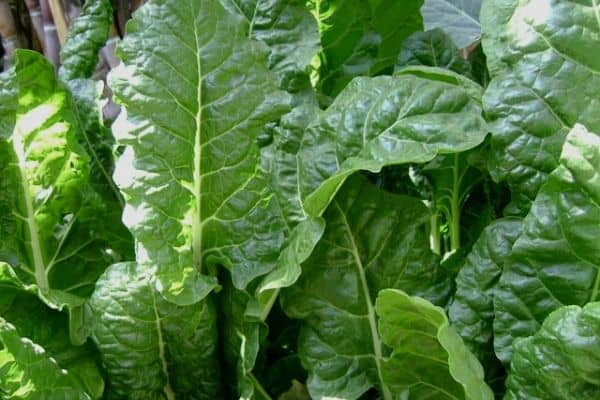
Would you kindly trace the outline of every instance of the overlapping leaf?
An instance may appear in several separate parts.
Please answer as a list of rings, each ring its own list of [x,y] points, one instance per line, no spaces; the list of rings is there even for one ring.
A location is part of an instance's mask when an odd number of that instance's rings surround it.
[[[401,290],[387,289],[381,291],[378,295],[375,308],[379,319],[379,329],[382,341],[392,349],[392,355],[382,363],[382,376],[393,397],[410,400],[429,399],[445,399],[490,400],[494,399],[493,393],[483,380],[483,368],[458,335],[449,324],[444,310],[419,297],[411,297]]]
[[[600,105],[600,62],[598,46],[600,4],[593,0],[579,2],[543,0],[539,1],[490,0],[484,2],[481,11],[483,43],[492,80],[484,97],[484,110],[491,121],[493,157],[490,161],[490,169],[496,180],[507,180],[513,191],[513,200],[521,213],[525,213],[550,172],[556,168],[565,137],[575,123],[581,123],[594,132],[600,131],[600,115],[597,111]]]
[[[73,111],[69,92],[54,76],[54,69],[40,54],[18,50],[13,82],[15,94],[13,112],[8,111],[1,116],[3,126],[15,127],[0,140],[0,178],[3,191],[0,213],[2,217],[0,259],[12,267],[20,280],[27,285],[34,284],[39,294],[50,306],[59,308],[67,304],[72,308],[80,305],[91,292],[96,279],[114,258],[112,247],[95,232],[105,209],[97,194],[90,188],[89,160],[84,150],[77,142],[79,123]]]
[[[423,22],[426,30],[440,28],[450,35],[453,41],[461,48],[467,47],[475,41],[481,34],[481,28],[479,20],[479,14],[482,3],[482,0],[425,0],[421,12],[423,16]]]
[[[494,323],[494,342],[496,353],[501,360],[508,364],[511,356],[513,340],[532,335],[540,328],[542,321],[554,310],[564,305],[583,305],[600,299],[600,197],[600,136],[587,131],[583,126],[577,125],[568,135],[560,160],[560,165],[549,177],[547,182],[541,189],[524,221],[523,232],[516,241],[501,277],[494,299],[495,318]]]
[[[569,400],[574,399],[588,400],[597,399],[600,395],[600,324],[600,303],[594,302],[583,307],[569,306],[562,307],[550,314],[545,320],[539,331],[534,335],[516,342],[515,349],[511,363],[511,370],[507,383],[507,393],[504,398],[508,400],[525,399]]]
[[[419,67],[414,71],[408,71],[395,77],[357,78],[338,96],[334,102],[305,133],[298,156],[299,161],[300,191],[306,212],[312,216],[322,213],[346,178],[357,170],[380,171],[383,166],[407,163],[422,163],[432,160],[436,155],[460,152],[475,147],[483,141],[487,132],[486,125],[481,116],[481,110],[478,102],[476,84],[468,85],[462,81],[462,77],[444,70],[433,69],[429,70]]]
[[[450,282],[439,267],[436,256],[429,250],[428,239],[424,225],[428,220],[428,210],[419,200],[405,196],[397,196],[381,191],[359,177],[353,177],[344,186],[324,214],[327,225],[324,235],[311,256],[302,266],[302,274],[296,284],[282,292],[283,309],[292,317],[302,319],[302,326],[299,341],[299,352],[304,366],[309,372],[308,388],[313,398],[330,397],[357,398],[372,387],[384,393],[388,392],[382,380],[381,363],[386,352],[379,337],[373,304],[378,291],[385,288],[398,288],[426,297],[439,304],[444,304],[450,292]]]

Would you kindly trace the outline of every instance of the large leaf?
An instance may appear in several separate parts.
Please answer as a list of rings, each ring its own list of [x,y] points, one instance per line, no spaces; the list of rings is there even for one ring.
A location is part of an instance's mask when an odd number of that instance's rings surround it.
[[[30,295],[21,293],[16,295],[10,305],[4,309],[0,309],[0,348],[4,346],[0,353],[0,396],[7,398],[51,400],[80,399],[100,399],[103,393],[104,383],[98,365],[94,348],[89,344],[76,347],[70,343],[68,320],[66,315],[49,309],[42,303]],[[2,293],[8,289],[3,287]]]
[[[109,0],[89,0],[85,2],[80,15],[71,23],[66,40],[61,49],[60,57],[61,61],[60,76],[65,81],[78,78],[90,78],[95,69],[98,62],[98,55],[100,50],[105,44],[108,38],[110,26],[112,21],[112,8]]]
[[[304,79],[299,77],[307,72],[312,59],[320,47],[318,29],[316,21],[302,0],[224,0],[223,4],[229,7],[232,11],[240,13],[248,22],[248,36],[265,42],[271,49],[269,57],[269,67],[276,71],[282,79],[283,87],[289,90],[295,91]]]
[[[577,125],[568,135],[560,160],[560,165],[549,177],[547,182],[541,189],[524,221],[523,232],[516,241],[504,270],[494,298],[495,317],[494,321],[495,347],[498,356],[505,364],[510,361],[513,341],[517,338],[533,335],[539,329],[542,322],[552,311],[564,305],[583,305],[587,303],[600,300],[600,223],[600,136],[589,132],[582,125]]]
[[[450,35],[453,41],[461,48],[467,47],[475,41],[481,34],[481,28],[479,20],[479,16],[482,0],[425,0],[421,12],[423,16],[423,22],[426,30],[440,28]]]
[[[138,261],[157,267],[158,289],[172,301],[182,304],[192,304],[206,295],[216,283],[213,270],[219,264],[231,269],[234,285],[242,289],[253,279],[272,270],[284,239],[283,221],[273,209],[273,200],[260,170],[257,137],[266,123],[275,120],[287,110],[288,97],[278,90],[276,75],[267,69],[268,50],[265,45],[247,38],[249,27],[244,19],[225,10],[218,1],[148,1],[128,24],[126,37],[117,50],[125,64],[113,73],[110,80],[117,100],[125,106],[128,119],[120,131],[119,143],[127,146],[116,167],[115,179],[126,198],[124,221],[138,242]]]
[[[110,382],[110,396],[117,398],[161,399],[171,400],[179,397],[193,399],[218,399],[222,391],[217,351],[217,330],[215,308],[210,299],[186,306],[178,306],[165,300],[155,288],[153,282],[153,272],[136,263],[118,263],[108,268],[98,281],[96,290],[89,301],[89,321],[92,337],[100,351]]]
[[[395,70],[412,65],[423,65],[427,66],[445,68],[466,76],[470,76],[471,72],[471,66],[461,55],[459,50],[448,35],[441,28],[437,28],[423,32],[417,32],[408,37],[404,42],[395,65]]]
[[[334,96],[341,91],[352,78],[357,76],[377,74],[393,66],[404,39],[414,32],[422,29],[422,21],[419,9],[423,0],[409,0],[400,2],[392,0],[340,0],[328,1],[312,0],[308,2],[318,21],[322,50],[318,55],[316,85],[326,95]]]
[[[357,170],[380,171],[383,166],[407,163],[422,163],[432,160],[436,155],[460,152],[475,147],[483,141],[487,132],[487,128],[481,116],[481,110],[477,97],[476,83],[466,88],[459,76],[444,70],[432,69],[417,69],[394,77],[358,78],[352,81],[333,103],[304,134],[299,153],[300,190],[306,212],[310,215],[319,215],[324,210],[346,178]]]
[[[600,303],[596,302],[581,308],[577,306],[565,306],[551,313],[545,320],[540,330],[530,337],[517,341],[511,364],[511,370],[507,383],[508,390],[505,399],[550,400],[591,400],[600,398]]]
[[[80,305],[93,289],[94,282],[108,264],[114,260],[111,245],[97,235],[95,230],[101,225],[100,220],[106,209],[97,194],[91,189],[89,159],[83,148],[77,142],[77,135],[80,128],[68,90],[56,80],[53,67],[37,52],[17,51],[13,83],[17,94],[16,114],[1,114],[2,125],[10,126],[17,116],[14,128],[0,143],[0,178],[3,191],[0,213],[2,217],[0,259],[10,265],[23,283],[36,285],[40,296],[51,306],[59,308],[66,304],[72,307]]]
[[[593,132],[600,132],[600,115],[597,111],[600,104],[600,60],[598,54],[599,19],[600,5],[594,0],[576,2],[547,0],[534,1],[490,0],[484,2],[481,12],[483,43],[492,80],[484,96],[484,109],[491,123],[493,156],[490,162],[491,172],[496,180],[506,180],[513,191],[515,205],[525,213],[550,172],[556,168],[565,136],[575,123],[582,123]]]
[[[303,320],[299,341],[299,352],[304,366],[309,372],[308,387],[313,399],[325,396],[355,399],[371,388],[377,388],[389,399],[387,385],[382,382],[381,364],[386,351],[379,336],[373,304],[379,290],[386,288],[398,288],[426,297],[439,304],[446,304],[450,289],[450,281],[439,268],[436,256],[430,251],[425,226],[428,220],[428,210],[418,199],[385,193],[358,176],[348,181],[323,215],[327,223],[324,235],[311,256],[302,266],[302,274],[296,284],[282,292],[282,303],[287,315]]]
[[[449,324],[444,310],[419,297],[411,297],[401,290],[387,289],[379,292],[375,307],[379,320],[379,330],[383,343],[391,348],[393,352],[382,364],[382,375],[384,382],[388,384],[394,399],[418,400],[437,399],[494,400],[493,393],[483,380],[483,368],[458,335]]]

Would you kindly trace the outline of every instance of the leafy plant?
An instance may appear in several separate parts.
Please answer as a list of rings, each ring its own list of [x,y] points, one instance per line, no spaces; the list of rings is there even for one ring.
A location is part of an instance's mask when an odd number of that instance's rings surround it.
[[[88,0],[66,36],[59,71],[39,53],[18,49],[0,85],[0,398],[25,400],[116,399],[473,399],[598,399],[598,302],[600,294],[600,159],[598,67],[599,6],[565,1],[451,1],[149,0],[132,16],[116,51],[122,63],[111,71],[106,84],[91,80],[111,30],[111,9],[108,0]],[[104,121],[103,108],[110,93],[122,109],[116,121]]]

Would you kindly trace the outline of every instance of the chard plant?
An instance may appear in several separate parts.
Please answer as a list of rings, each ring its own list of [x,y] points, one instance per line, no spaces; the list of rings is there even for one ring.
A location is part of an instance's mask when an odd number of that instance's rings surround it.
[[[87,0],[65,36],[59,59],[17,48],[0,80],[0,398],[29,400],[176,399],[411,399],[524,399],[589,400],[600,398],[600,68],[600,6],[593,2],[550,1],[356,0],[309,1],[291,0],[148,0],[132,15],[116,48],[119,63],[104,82],[97,73],[111,36],[113,10],[108,0]],[[117,120],[105,119],[108,89],[121,109]]]

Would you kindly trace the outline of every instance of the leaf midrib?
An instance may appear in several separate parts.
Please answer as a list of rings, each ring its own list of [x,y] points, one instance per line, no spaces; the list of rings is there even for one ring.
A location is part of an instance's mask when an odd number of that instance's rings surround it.
[[[367,308],[367,313],[372,339],[375,358],[379,381],[384,400],[392,400],[391,393],[390,393],[383,380],[381,368],[382,350],[382,343],[378,333],[376,316],[374,307],[370,295],[368,284],[366,279],[365,270],[359,255],[357,246],[354,239],[354,235],[347,220],[346,215],[336,199],[333,203],[340,214],[345,230],[347,231],[351,246],[351,251],[356,263]]]

